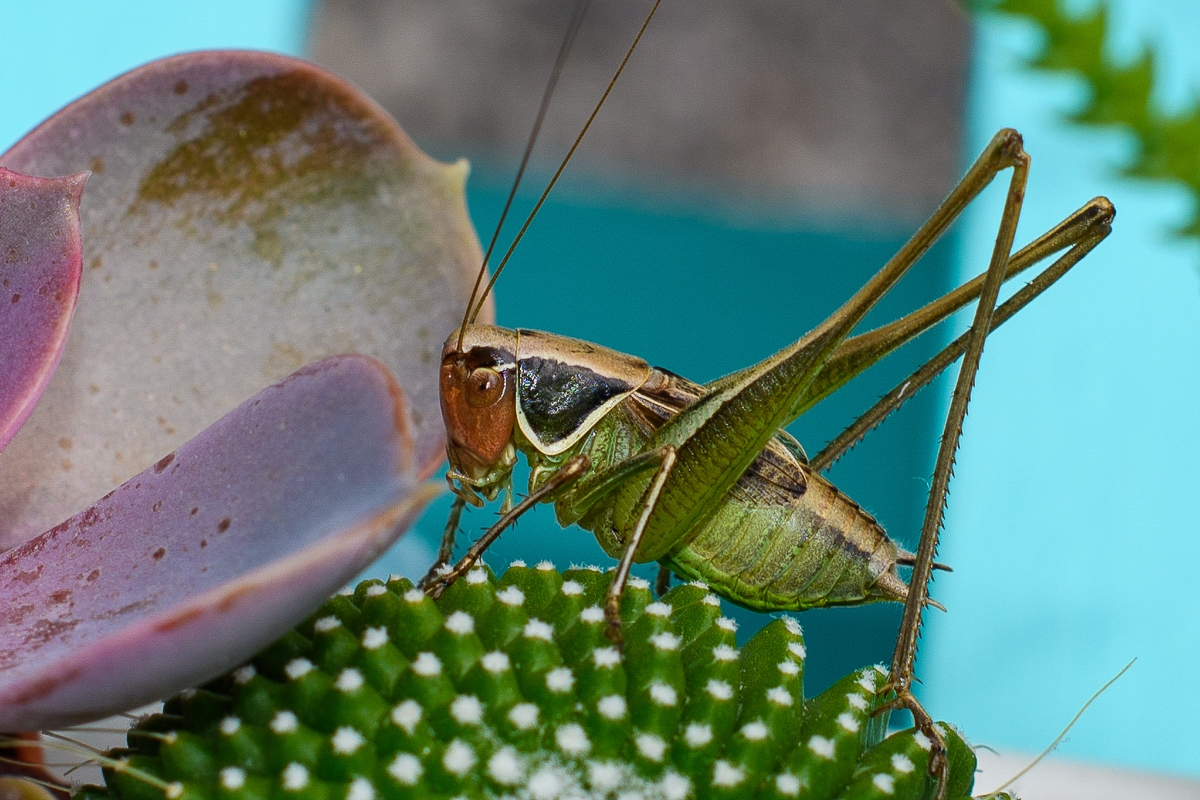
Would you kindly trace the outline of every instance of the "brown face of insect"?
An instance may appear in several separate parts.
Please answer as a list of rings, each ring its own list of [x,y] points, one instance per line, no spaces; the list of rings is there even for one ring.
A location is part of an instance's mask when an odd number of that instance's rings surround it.
[[[475,479],[482,479],[501,459],[512,437],[516,414],[513,368],[499,369],[490,364],[472,365],[472,353],[460,356],[454,354],[443,361],[440,378],[442,414],[449,435],[448,454],[451,465],[455,470]]]
[[[440,395],[443,418],[448,435],[447,453],[452,476],[471,486],[483,489],[486,496],[497,475],[509,472],[515,456],[511,445],[516,417],[516,376],[515,353],[501,343],[468,344],[461,353],[450,347],[444,350],[440,375]],[[457,341],[457,333],[448,338],[447,345]]]

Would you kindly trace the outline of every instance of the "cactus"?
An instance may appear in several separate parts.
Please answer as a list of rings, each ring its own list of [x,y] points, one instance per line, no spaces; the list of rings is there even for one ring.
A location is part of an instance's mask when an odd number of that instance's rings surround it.
[[[253,800],[406,800],[410,798],[570,798],[635,796],[671,800],[747,797],[921,798],[933,795],[928,740],[910,729],[885,737],[886,716],[872,714],[883,700],[884,668],[872,665],[856,671],[811,700],[803,696],[804,643],[800,627],[790,616],[775,620],[738,650],[732,621],[722,616],[717,598],[699,583],[678,586],[656,601],[646,581],[632,580],[621,605],[627,645],[621,654],[605,638],[601,601],[611,575],[589,567],[559,573],[547,562],[531,568],[517,561],[498,580],[487,567],[476,568],[435,602],[405,579],[369,580],[330,600],[315,614],[240,668],[175,697],[128,732],[128,748],[110,753],[104,773],[106,786],[80,789],[79,800]],[[945,726],[952,768],[948,797],[970,794],[975,756],[953,728]]]

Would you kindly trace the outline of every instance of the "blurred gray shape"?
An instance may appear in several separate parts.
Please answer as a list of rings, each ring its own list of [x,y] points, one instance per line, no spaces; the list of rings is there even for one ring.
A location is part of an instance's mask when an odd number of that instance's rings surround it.
[[[666,0],[581,150],[576,170],[601,171],[619,186],[713,192],[734,203],[776,204],[821,217],[876,217],[902,225],[924,217],[961,172],[960,144],[970,32],[962,10],[946,0],[855,0],[844,2]],[[309,54],[318,63],[351,80],[386,107],[418,142],[443,158],[462,151],[512,161],[520,153],[573,4],[553,0],[323,0],[314,11]],[[543,164],[564,153],[615,69],[650,5],[646,0],[597,0],[590,8],[542,134]]]

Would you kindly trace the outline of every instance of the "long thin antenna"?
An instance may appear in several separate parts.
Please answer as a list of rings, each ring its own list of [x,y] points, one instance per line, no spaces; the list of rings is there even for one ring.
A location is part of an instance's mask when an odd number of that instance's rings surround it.
[[[1134,658],[1119,672],[1092,695],[1053,742],[1046,748],[1027,766],[995,790],[995,794],[1001,792],[1035,767],[1039,762],[1056,749],[1072,728],[1079,720],[1093,702],[1128,671],[1138,659]]]
[[[653,17],[661,1],[656,0],[653,6],[600,99],[560,165],[504,256],[469,317],[468,322],[474,322],[483,304],[515,249],[575,152],[608,97]]]
[[[513,202],[544,120],[558,81],[567,60],[568,54],[581,27],[587,9],[592,0],[580,0],[576,5],[565,36],[557,56],[548,82],[545,88],[532,130],[528,138],[523,156],[505,204],[484,257],[465,311],[456,350],[461,353],[467,322],[473,320],[471,312],[491,255],[496,245],[505,220]]]

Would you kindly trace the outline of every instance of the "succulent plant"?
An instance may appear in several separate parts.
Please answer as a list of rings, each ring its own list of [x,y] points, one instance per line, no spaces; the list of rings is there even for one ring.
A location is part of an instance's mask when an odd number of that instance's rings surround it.
[[[546,562],[531,568],[517,561],[498,579],[487,568],[476,568],[435,602],[405,579],[368,580],[330,600],[308,619],[250,661],[199,688],[179,694],[128,732],[128,749],[111,754],[105,770],[107,787],[86,787],[76,796],[85,800],[247,800],[293,796],[299,800],[373,800],[387,798],[517,797],[537,799],[602,797],[684,798],[769,797],[921,798],[932,795],[928,741],[910,729],[885,736],[887,715],[873,716],[887,673],[874,665],[853,672],[813,699],[803,697],[804,642],[799,625],[790,617],[777,618],[738,650],[733,621],[722,616],[718,599],[701,584],[679,585],[656,601],[645,581],[634,581],[621,602],[627,642],[622,654],[606,640],[600,602],[612,576],[592,567],[559,572]],[[975,756],[952,727],[945,726],[952,765],[950,798],[970,793]]]
[[[393,542],[434,490],[421,485],[444,457],[434,376],[424,368],[458,318],[481,254],[461,198],[466,164],[441,165],[420,152],[388,115],[347,83],[305,62],[263,53],[217,52],[166,58],[118,78],[65,108],[0,157],[0,288],[0,448],[0,550],[0,667],[0,730],[25,731],[64,725],[135,707],[230,668],[294,625]]]

